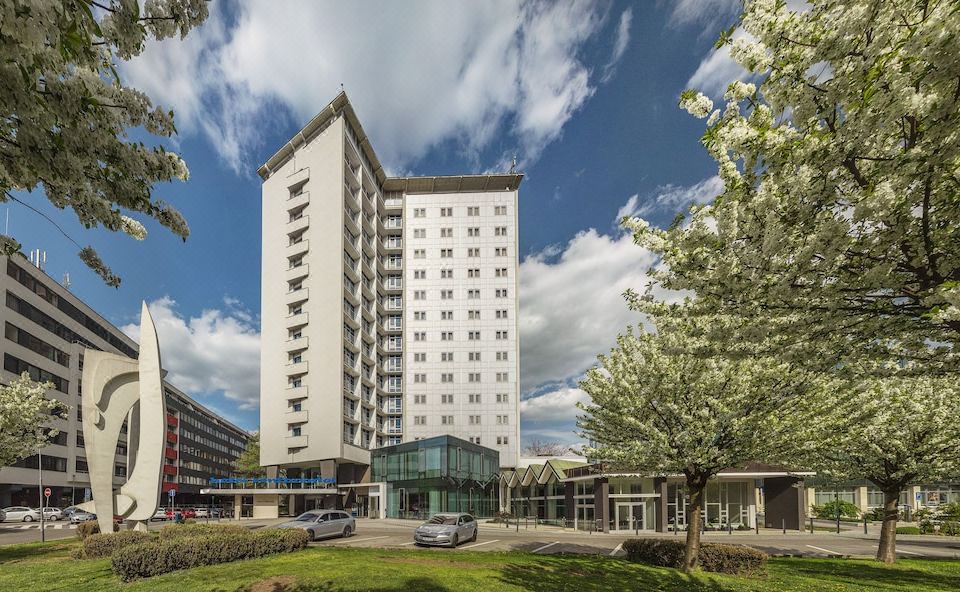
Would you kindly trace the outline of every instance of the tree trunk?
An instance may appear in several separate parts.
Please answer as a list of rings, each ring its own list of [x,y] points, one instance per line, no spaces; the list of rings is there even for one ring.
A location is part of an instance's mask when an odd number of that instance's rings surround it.
[[[701,509],[703,505],[703,495],[705,488],[705,480],[688,479],[687,486],[690,498],[687,521],[686,545],[683,568],[684,572],[691,572],[697,567],[700,544],[701,519]]]
[[[884,514],[876,559],[890,565],[896,561],[896,530],[898,518],[898,504],[901,487],[884,489]]]

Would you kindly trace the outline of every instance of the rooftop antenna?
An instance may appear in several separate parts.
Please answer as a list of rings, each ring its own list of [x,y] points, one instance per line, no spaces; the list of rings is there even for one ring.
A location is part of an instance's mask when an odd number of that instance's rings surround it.
[[[6,215],[5,226],[4,235],[9,236],[9,208],[10,207],[6,208]]]
[[[62,284],[64,288],[69,289],[71,285],[70,277],[68,271],[63,274]]]
[[[341,81],[340,86],[341,92],[345,92],[344,84]]]
[[[516,171],[517,162],[517,158],[515,154],[512,159],[512,163],[509,172],[510,174],[514,174]]]

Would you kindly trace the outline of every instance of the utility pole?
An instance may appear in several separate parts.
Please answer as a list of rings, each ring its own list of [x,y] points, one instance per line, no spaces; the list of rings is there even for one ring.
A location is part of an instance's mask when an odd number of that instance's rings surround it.
[[[40,501],[40,522],[41,542],[45,542],[45,532],[44,509],[43,480],[42,463],[42,454],[41,449],[38,445],[38,494]]]

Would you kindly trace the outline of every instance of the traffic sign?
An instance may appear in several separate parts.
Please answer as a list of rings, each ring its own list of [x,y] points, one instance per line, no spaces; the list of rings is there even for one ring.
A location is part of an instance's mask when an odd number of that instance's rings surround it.
[[[49,488],[45,488],[43,493],[46,498],[49,498],[51,495],[51,489]]]
[[[172,489],[168,490],[168,496],[171,498],[175,497],[176,493],[176,491],[175,489]]]

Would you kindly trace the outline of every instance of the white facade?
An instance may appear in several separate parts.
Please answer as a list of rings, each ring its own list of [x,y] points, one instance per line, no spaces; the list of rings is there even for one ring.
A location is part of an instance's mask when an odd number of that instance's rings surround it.
[[[517,319],[517,191],[522,175],[387,178],[343,92],[261,168],[263,208],[261,399],[261,464],[315,469],[322,460],[368,466],[370,449],[428,436],[451,434],[500,450],[503,466],[516,466],[519,422]],[[429,390],[443,375],[454,374],[443,390]],[[479,393],[483,403],[467,405],[470,393]],[[430,333],[427,341],[415,341],[413,331]],[[452,394],[455,405],[441,404],[441,394]],[[442,322],[440,311],[452,311],[454,321]],[[480,320],[468,321],[469,310],[480,310]],[[441,363],[441,355],[452,351],[455,361]],[[414,209],[430,210],[430,216],[414,217]],[[469,384],[470,374],[481,373],[480,383]],[[478,269],[481,277],[468,279],[468,269]],[[480,209],[479,216],[468,216],[467,207]],[[479,290],[480,298],[468,298],[467,290]],[[440,217],[440,208],[452,209],[453,215]],[[454,334],[449,342],[441,341],[441,332]],[[469,257],[467,249],[480,248],[479,256]],[[470,331],[480,331],[481,338],[470,341]],[[414,317],[420,312],[427,314],[423,324]]]

